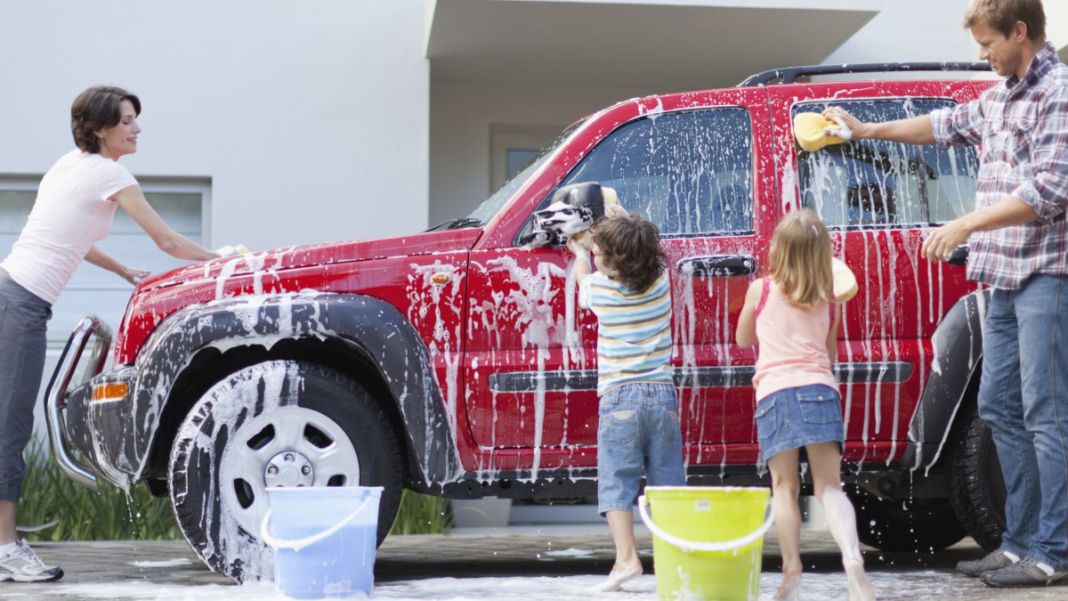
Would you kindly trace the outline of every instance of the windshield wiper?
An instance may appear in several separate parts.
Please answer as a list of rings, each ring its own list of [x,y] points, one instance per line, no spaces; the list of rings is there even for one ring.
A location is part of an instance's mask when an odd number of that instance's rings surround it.
[[[472,227],[478,227],[483,224],[480,219],[469,217],[461,217],[444,222],[434,226],[426,230],[428,232],[440,230],[448,230]]]

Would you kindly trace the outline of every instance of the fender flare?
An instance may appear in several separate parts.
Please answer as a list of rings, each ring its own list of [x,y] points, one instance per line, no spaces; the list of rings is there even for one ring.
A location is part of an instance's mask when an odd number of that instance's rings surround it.
[[[908,444],[900,463],[910,469],[928,469],[937,463],[971,383],[979,374],[983,351],[983,324],[990,299],[990,289],[984,289],[967,294],[958,300],[944,317],[932,337],[934,356],[931,366],[932,371],[925,385],[909,426]]]
[[[108,423],[92,420],[98,433],[108,432],[113,442],[106,451],[108,462],[126,478],[126,488],[141,479],[174,384],[198,352],[211,347],[222,351],[241,346],[260,345],[269,350],[278,341],[303,338],[342,339],[356,348],[376,365],[404,421],[409,445],[424,479],[430,482],[449,482],[461,474],[459,457],[425,343],[408,321],[394,306],[377,298],[355,294],[303,293],[255,297],[240,297],[187,307],[166,318],[157,328],[138,355],[133,386],[134,396],[120,415],[98,416]]]

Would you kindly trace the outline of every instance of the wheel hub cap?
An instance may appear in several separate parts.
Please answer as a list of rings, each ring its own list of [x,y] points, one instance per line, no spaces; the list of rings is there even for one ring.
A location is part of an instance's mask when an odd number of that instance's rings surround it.
[[[283,451],[275,455],[268,461],[264,471],[264,480],[267,487],[304,487],[311,486],[314,481],[314,468],[308,458],[298,451]]]

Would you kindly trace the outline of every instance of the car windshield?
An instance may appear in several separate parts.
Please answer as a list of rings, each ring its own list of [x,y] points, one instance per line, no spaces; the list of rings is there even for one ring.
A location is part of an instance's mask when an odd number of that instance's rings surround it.
[[[584,121],[579,121],[567,128],[551,143],[539,152],[536,158],[475,209],[465,220],[476,221],[480,224],[485,224],[499,211],[525,181],[542,166],[547,159]]]

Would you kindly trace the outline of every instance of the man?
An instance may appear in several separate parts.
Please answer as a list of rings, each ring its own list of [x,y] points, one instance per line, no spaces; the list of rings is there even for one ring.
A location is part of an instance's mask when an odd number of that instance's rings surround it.
[[[919,117],[884,123],[862,123],[835,106],[824,112],[825,117],[843,119],[855,138],[872,138],[916,144],[982,144],[975,210],[933,231],[920,250],[928,260],[944,260],[960,244],[969,242],[968,277],[993,288],[985,323],[984,358],[979,397],[979,415],[991,426],[1007,489],[1006,528],[1000,548],[980,560],[958,563],[959,570],[995,587],[1047,585],[1068,577],[1068,219],[1068,67],[1059,63],[1054,47],[1045,41],[1045,14],[1040,0],[974,0],[963,21],[980,46],[980,57],[1005,79],[972,102]]]

